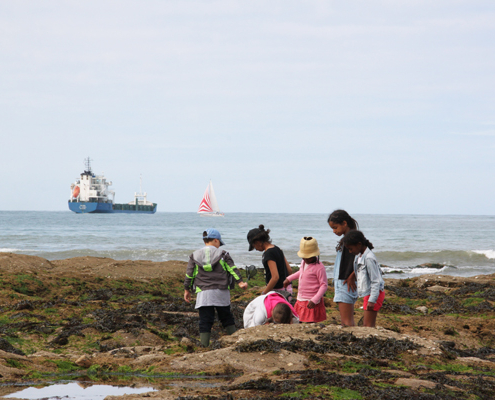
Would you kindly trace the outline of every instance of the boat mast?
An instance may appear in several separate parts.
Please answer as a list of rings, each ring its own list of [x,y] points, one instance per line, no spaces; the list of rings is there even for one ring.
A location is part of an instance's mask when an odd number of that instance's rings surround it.
[[[83,172],[91,174],[92,173],[91,168],[91,161],[94,161],[88,156],[84,161],[85,167],[85,171]]]

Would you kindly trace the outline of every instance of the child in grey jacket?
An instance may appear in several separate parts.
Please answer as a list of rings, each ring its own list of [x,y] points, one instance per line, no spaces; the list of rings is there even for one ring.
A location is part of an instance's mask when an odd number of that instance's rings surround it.
[[[351,230],[343,237],[343,242],[346,248],[348,248],[349,252],[355,256],[354,265],[357,281],[358,296],[363,298],[364,319],[363,325],[369,327],[375,327],[377,314],[381,307],[385,297],[384,286],[384,282],[381,269],[375,256],[372,251],[373,247],[372,243],[367,240],[362,232],[357,230]]]
[[[201,343],[205,348],[209,345],[211,334],[211,329],[214,322],[216,308],[219,319],[229,335],[236,331],[234,316],[230,309],[230,290],[236,281],[242,289],[247,289],[247,283],[243,282],[241,275],[229,253],[219,248],[224,245],[218,230],[214,229],[207,229],[203,234],[204,247],[191,254],[188,264],[184,284],[184,301],[191,302],[191,291],[195,289],[196,297],[196,304],[194,308],[198,309],[200,318],[199,325]]]

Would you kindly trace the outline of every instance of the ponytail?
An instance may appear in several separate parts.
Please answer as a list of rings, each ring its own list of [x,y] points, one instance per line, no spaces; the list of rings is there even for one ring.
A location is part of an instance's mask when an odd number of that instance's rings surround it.
[[[344,220],[352,231],[360,228],[356,220],[351,217],[345,210],[338,209],[338,210],[333,211],[329,216],[327,222],[331,222],[339,224],[343,224]]]
[[[356,245],[360,243],[364,245],[370,249],[371,251],[374,247],[373,244],[367,239],[366,238],[362,232],[358,230],[353,230],[349,232],[343,237],[342,241],[344,245]]]

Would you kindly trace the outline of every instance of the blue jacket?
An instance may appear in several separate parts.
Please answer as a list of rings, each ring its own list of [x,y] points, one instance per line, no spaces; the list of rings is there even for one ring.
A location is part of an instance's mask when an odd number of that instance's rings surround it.
[[[370,294],[369,302],[376,303],[379,295],[379,292],[384,290],[384,281],[382,277],[382,272],[374,254],[368,247],[360,258],[356,256],[354,263],[354,268],[357,278],[358,297],[364,297]]]

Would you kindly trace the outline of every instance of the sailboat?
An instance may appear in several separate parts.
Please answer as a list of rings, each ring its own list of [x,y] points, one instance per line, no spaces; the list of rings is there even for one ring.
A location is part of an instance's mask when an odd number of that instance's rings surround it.
[[[201,216],[206,216],[223,217],[224,213],[220,212],[216,198],[211,180],[210,180],[200,204],[198,212]]]

